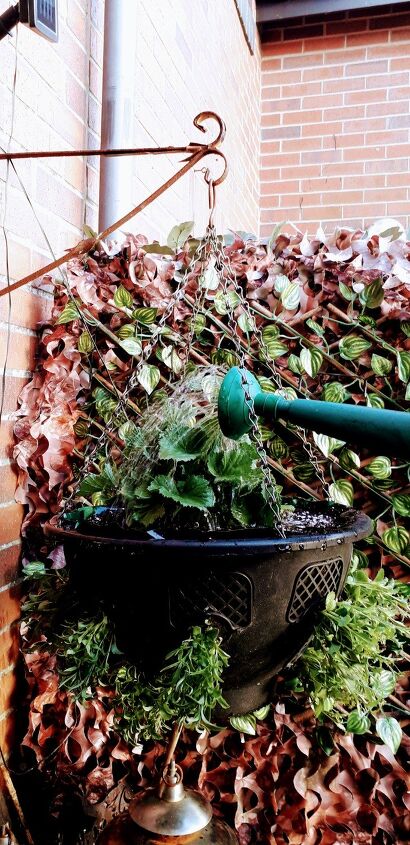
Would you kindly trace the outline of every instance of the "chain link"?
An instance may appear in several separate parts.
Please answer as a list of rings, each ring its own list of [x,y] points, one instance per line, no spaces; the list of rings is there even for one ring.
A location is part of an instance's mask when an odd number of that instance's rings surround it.
[[[222,250],[218,243],[221,268],[224,272],[224,292],[227,293],[229,284],[231,284],[238,296],[242,308],[252,328],[253,333],[258,341],[261,350],[266,348],[261,331],[257,325],[254,315],[251,310],[248,301],[244,295],[242,288],[233,269],[229,258]],[[310,459],[324,491],[328,492],[328,484],[324,472],[314,448],[306,434],[306,430],[296,425],[294,429]],[[228,311],[228,323],[234,343],[240,359],[241,367],[246,366],[245,350],[237,335],[237,326],[232,309]],[[282,394],[286,397],[286,388],[283,383],[281,376],[274,362],[269,360],[266,355],[263,362],[269,370],[273,380]]]

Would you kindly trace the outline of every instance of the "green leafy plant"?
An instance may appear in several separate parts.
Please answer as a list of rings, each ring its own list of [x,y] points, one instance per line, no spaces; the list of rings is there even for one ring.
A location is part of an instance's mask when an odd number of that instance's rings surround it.
[[[234,444],[221,434],[212,395],[220,380],[213,375],[209,383],[194,374],[182,382],[176,397],[163,397],[151,405],[141,418],[139,429],[133,426],[120,430],[125,442],[124,454],[118,466],[103,458],[100,462],[100,472],[87,474],[79,486],[79,496],[95,505],[118,504],[125,506],[128,525],[146,528],[154,526],[162,529],[183,527],[187,522],[187,508],[193,513],[188,517],[190,525],[199,529],[268,526],[274,525],[274,518],[268,503],[268,498],[256,448],[247,437]]]
[[[96,685],[107,685],[112,679],[112,658],[120,654],[116,644],[113,624],[104,613],[81,618],[72,624],[64,624],[58,638],[57,653],[60,659],[60,681],[62,688],[74,694],[77,700],[83,700],[88,697],[92,697]]]
[[[127,741],[134,742],[139,738],[148,739],[162,738],[176,722],[187,727],[196,729],[215,728],[211,721],[213,711],[217,705],[223,708],[227,706],[221,692],[223,671],[228,665],[229,657],[222,649],[218,631],[213,627],[201,628],[196,626],[191,629],[190,636],[183,640],[178,648],[167,655],[163,669],[152,682],[146,682],[135,666],[129,665],[120,667],[115,679],[117,720],[117,728]]]
[[[401,739],[401,729],[397,720],[383,713],[384,702],[394,690],[398,675],[397,659],[404,656],[404,647],[408,632],[405,621],[409,614],[407,597],[410,590],[394,580],[385,577],[382,569],[372,581],[363,569],[354,569],[348,576],[343,597],[339,602],[333,593],[329,594],[311,643],[299,660],[296,688],[308,693],[315,713],[319,720],[330,719],[338,726],[350,732],[360,734],[369,731],[373,722],[380,738],[396,751]]]

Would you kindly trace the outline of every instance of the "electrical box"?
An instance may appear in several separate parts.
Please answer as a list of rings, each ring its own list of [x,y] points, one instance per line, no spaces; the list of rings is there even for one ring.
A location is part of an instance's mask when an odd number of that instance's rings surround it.
[[[49,40],[58,41],[58,0],[20,0],[19,5],[19,16],[20,22],[27,24]]]

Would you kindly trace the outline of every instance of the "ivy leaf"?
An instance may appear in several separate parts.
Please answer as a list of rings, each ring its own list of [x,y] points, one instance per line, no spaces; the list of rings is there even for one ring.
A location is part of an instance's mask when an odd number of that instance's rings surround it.
[[[317,336],[321,337],[325,336],[325,331],[321,325],[314,320],[310,318],[306,320],[306,324]]]
[[[121,284],[116,290],[114,296],[114,302],[117,307],[122,308],[132,308],[133,302],[133,298],[130,292]]]
[[[149,395],[153,392],[160,379],[160,373],[159,369],[155,366],[150,364],[144,364],[139,371],[137,377],[138,381],[145,390]]]
[[[407,337],[410,337],[410,320],[405,320],[401,322],[400,327]]]
[[[281,295],[290,283],[288,277],[285,275],[280,274],[276,276],[274,283],[274,289],[276,293]]]
[[[410,538],[408,531],[402,526],[396,525],[385,530],[382,536],[382,540],[389,549],[399,554],[403,554],[406,551]]]
[[[240,298],[238,294],[234,291],[228,291],[226,294],[222,291],[218,291],[214,298],[214,307],[218,314],[222,315],[226,315],[229,311],[233,311],[237,307],[240,302]]]
[[[208,291],[216,291],[219,285],[220,279],[218,273],[215,267],[214,263],[210,263],[201,276],[201,286]]]
[[[217,481],[236,483],[248,481],[254,481],[260,477],[260,471],[253,465],[258,457],[257,451],[253,445],[246,443],[240,443],[233,448],[228,450],[214,451],[210,454],[207,464],[209,472],[214,476]]]
[[[238,320],[238,324],[242,331],[247,334],[251,332],[255,331],[256,325],[254,318],[243,311],[239,316]]]
[[[307,482],[311,480],[315,477],[315,469],[312,464],[307,462],[298,464],[293,467],[293,475],[297,480]]]
[[[373,689],[378,697],[382,701],[394,691],[396,683],[396,675],[388,670],[384,670],[372,674],[371,683]]]
[[[288,447],[286,443],[282,438],[278,436],[274,436],[269,443],[269,452],[274,459],[279,460],[287,457],[289,453]]]
[[[376,733],[382,740],[392,751],[395,755],[399,747],[402,739],[402,730],[398,721],[392,717],[380,717],[376,722]]]
[[[384,292],[380,278],[375,280],[365,287],[359,296],[361,303],[365,306],[371,309],[379,307],[384,299]]]
[[[385,456],[379,456],[374,459],[371,462],[367,467],[368,470],[374,478],[379,479],[388,479],[391,475],[391,462],[389,458]]]
[[[176,374],[180,373],[183,367],[183,361],[179,356],[174,346],[170,345],[164,347],[160,352],[160,357],[164,364]]]
[[[355,710],[349,714],[346,725],[346,730],[349,732],[360,735],[364,734],[369,731],[370,727],[370,723],[369,719],[365,714],[361,714],[359,711]]]
[[[341,339],[339,343],[340,356],[346,360],[356,360],[371,347],[372,343],[360,335],[351,334],[346,337]]]
[[[157,492],[164,497],[171,499],[177,503],[187,507],[194,507],[202,510],[206,510],[214,505],[215,501],[214,493],[210,484],[203,476],[190,476],[185,480],[176,482],[174,478],[166,475],[158,475],[151,483],[148,488],[150,492]]]
[[[397,494],[392,497],[392,503],[394,511],[400,515],[404,517],[410,517],[410,495],[406,494]]]
[[[374,353],[371,358],[371,366],[375,374],[381,376],[385,376],[391,371],[393,364],[390,360],[384,357]]]
[[[348,395],[343,385],[338,382],[328,382],[324,387],[322,393],[322,397],[324,401],[332,402],[336,403],[340,403],[344,402]]]
[[[327,457],[331,454],[337,449],[344,445],[344,442],[331,437],[313,432],[313,437],[314,441],[322,453]]]
[[[152,307],[143,307],[135,309],[132,313],[132,318],[136,321],[144,325],[150,325],[154,323],[157,316],[157,309]]]
[[[297,374],[302,374],[303,370],[302,364],[300,358],[296,355],[292,353],[288,359],[288,369]]]
[[[204,330],[206,326],[206,318],[204,314],[198,313],[191,321],[191,329],[196,337],[200,336]]]
[[[282,292],[281,295],[281,301],[283,305],[286,310],[296,310],[299,305],[300,301],[300,288],[299,283],[289,282]]]
[[[269,356],[272,360],[285,354],[287,354],[288,350],[286,346],[281,342],[278,336],[279,335],[279,331],[277,327],[273,325],[268,325],[262,332],[262,337],[265,349]]]
[[[167,238],[167,245],[176,252],[182,247],[192,232],[194,225],[194,221],[187,221],[176,225],[172,228]]]
[[[356,297],[356,293],[342,282],[339,282],[339,290],[342,296],[342,297],[348,301],[353,301]]]
[[[116,333],[118,337],[122,340],[127,339],[125,338],[135,337],[135,326],[130,323],[123,325],[118,329]]]
[[[398,351],[397,354],[397,361],[398,373],[400,380],[406,383],[410,380],[410,352],[404,351]]]
[[[94,344],[92,338],[88,331],[83,331],[78,340],[77,347],[79,352],[85,354],[90,354],[94,348]]]
[[[256,734],[256,720],[255,715],[251,713],[246,715],[238,716],[234,716],[230,717],[230,724],[234,729],[247,734],[255,736]]]
[[[56,322],[57,325],[61,325],[66,324],[75,320],[79,319],[81,315],[79,309],[74,301],[70,300],[63,309]]]
[[[310,377],[315,378],[321,367],[323,360],[323,356],[320,350],[316,348],[303,348],[300,355],[301,363],[305,371]]]
[[[121,347],[130,355],[134,357],[139,357],[142,352],[142,344],[137,338],[133,337],[127,337],[121,341]]]
[[[360,463],[361,463],[359,455],[353,451],[347,448],[343,448],[339,455],[339,461],[342,466],[347,469],[356,468],[360,468]]]
[[[382,398],[376,394],[370,392],[367,396],[367,405],[370,407],[380,408],[384,408],[384,402]]]
[[[335,502],[350,507],[353,505],[353,487],[350,481],[344,479],[340,479],[329,486],[329,498]]]

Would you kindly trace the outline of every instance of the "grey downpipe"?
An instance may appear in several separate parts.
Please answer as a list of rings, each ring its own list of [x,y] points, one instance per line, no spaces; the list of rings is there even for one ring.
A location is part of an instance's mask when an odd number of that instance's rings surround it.
[[[137,18],[138,0],[105,0],[103,72],[101,136],[101,146],[107,148],[133,146],[134,100],[134,82],[136,62]],[[99,231],[104,230],[132,208],[133,204],[134,157],[130,156],[106,156],[101,158],[100,173],[99,216]],[[113,239],[122,237],[118,230],[111,236]]]

